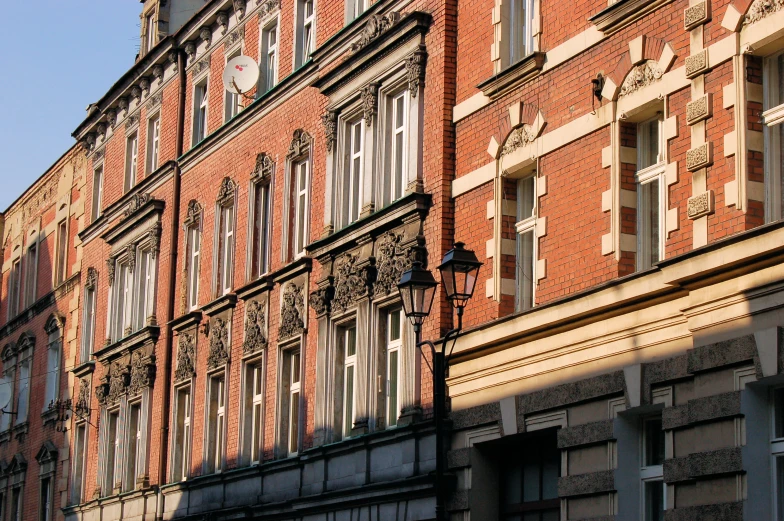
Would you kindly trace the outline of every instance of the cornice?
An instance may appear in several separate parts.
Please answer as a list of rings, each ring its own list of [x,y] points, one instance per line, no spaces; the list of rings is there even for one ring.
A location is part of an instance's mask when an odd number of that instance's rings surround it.
[[[601,31],[606,35],[612,34],[626,26],[645,16],[650,12],[668,3],[672,2],[672,0],[618,0],[617,2],[602,10],[588,19],[591,22]]]
[[[201,307],[204,314],[210,317],[214,316],[227,310],[236,307],[237,297],[236,293],[228,293]]]
[[[71,293],[81,279],[81,272],[78,271],[65,281],[21,312],[0,328],[0,340],[9,336],[36,317],[42,314],[54,306],[57,302]]]
[[[499,97],[537,77],[541,72],[543,68],[545,60],[545,53],[541,52],[534,52],[497,74],[484,81],[477,86],[485,96],[492,97]]]
[[[202,321],[202,313],[199,309],[185,314],[169,322],[169,324],[174,331],[180,332],[196,326]]]
[[[126,212],[120,222],[116,224],[101,235],[101,238],[109,244],[113,244],[121,238],[137,228],[140,223],[145,222],[145,219],[151,215],[157,214],[159,216],[163,213],[165,206],[164,200],[155,199],[144,194],[138,194],[137,199],[145,198],[137,208],[134,208],[134,202],[130,203]]]
[[[268,274],[257,279],[236,290],[237,296],[242,300],[247,300],[273,288],[275,284]]]
[[[282,268],[268,275],[268,278],[274,283],[280,284],[284,282],[292,279],[299,275],[312,271],[312,258],[307,256],[298,259],[288,264]]]
[[[132,351],[146,344],[152,343],[156,343],[160,335],[160,326],[148,326],[116,342],[99,349],[94,352],[94,357],[100,361],[104,362],[112,359],[124,353]]]

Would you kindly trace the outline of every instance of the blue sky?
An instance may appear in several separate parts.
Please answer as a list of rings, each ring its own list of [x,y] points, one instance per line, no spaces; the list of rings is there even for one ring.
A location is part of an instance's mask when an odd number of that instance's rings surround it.
[[[38,0],[31,1],[3,2],[5,28],[0,34],[0,67],[4,74],[0,86],[0,213],[4,210],[74,143],[71,133],[85,117],[86,105],[99,99],[118,78],[133,65],[138,46],[139,20],[142,4],[137,0]]]

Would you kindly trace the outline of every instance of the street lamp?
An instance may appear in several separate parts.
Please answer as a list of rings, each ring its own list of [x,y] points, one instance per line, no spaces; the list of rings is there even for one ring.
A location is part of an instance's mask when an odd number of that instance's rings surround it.
[[[463,243],[457,242],[452,249],[447,252],[439,268],[447,299],[457,311],[458,324],[444,336],[441,350],[436,349],[434,343],[428,340],[421,341],[421,326],[424,320],[430,313],[437,284],[431,272],[423,267],[421,262],[414,262],[411,268],[402,274],[398,287],[403,304],[404,312],[414,327],[417,347],[421,350],[424,345],[430,346],[433,362],[432,368],[434,387],[434,418],[436,430],[436,521],[445,521],[444,496],[444,482],[443,419],[445,415],[445,403],[446,371],[449,358],[445,356],[447,342],[451,339],[455,343],[461,332],[463,311],[475,288],[479,268],[483,266],[472,250],[466,250]]]

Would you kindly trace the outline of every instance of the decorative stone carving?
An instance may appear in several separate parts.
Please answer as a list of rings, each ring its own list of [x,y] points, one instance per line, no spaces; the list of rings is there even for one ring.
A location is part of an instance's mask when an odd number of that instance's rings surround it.
[[[109,281],[109,285],[112,286],[115,278],[116,260],[113,258],[107,258],[107,272]]]
[[[663,71],[659,68],[658,63],[652,60],[649,60],[632,68],[624,80],[619,93],[619,97],[623,97],[649,85],[658,80],[662,77]]]
[[[305,131],[301,129],[298,129],[294,131],[292,140],[287,154],[287,158],[292,159],[303,155],[309,147],[311,142],[311,136]]]
[[[153,78],[157,81],[159,86],[161,84],[164,76],[164,70],[163,66],[157,64],[153,66],[152,71]]]
[[[237,43],[243,38],[244,34],[244,24],[230,33],[226,40],[225,44],[225,48],[229,48],[233,46]]]
[[[196,376],[196,361],[195,352],[196,344],[195,335],[186,333],[180,334],[178,349],[176,366],[174,376],[175,382],[179,382]]]
[[[142,351],[136,351],[131,355],[130,382],[128,388],[128,394],[132,396],[139,394],[145,389],[152,386],[155,376],[155,370],[154,357],[148,357],[144,355]]]
[[[127,112],[129,105],[128,99],[126,97],[122,97],[118,99],[118,106],[121,111],[126,112]]]
[[[79,389],[74,407],[74,413],[79,418],[85,418],[89,417],[90,411],[90,385],[88,379],[80,379]]]
[[[196,75],[200,74],[201,72],[209,70],[210,66],[210,56],[207,56],[196,63],[192,72]]]
[[[185,226],[188,227],[198,223],[200,221],[202,213],[202,207],[199,202],[195,200],[191,200],[188,204],[186,212],[186,217],[184,223]]]
[[[88,267],[87,271],[87,275],[85,281],[85,288],[88,289],[93,290],[97,288],[97,277],[98,277],[96,269],[92,267]]]
[[[115,127],[117,120],[117,114],[115,110],[114,109],[110,109],[106,111],[106,113],[107,123],[109,127],[113,129]]]
[[[692,172],[705,167],[712,163],[712,148],[711,143],[705,143],[687,151],[686,162],[687,169]]]
[[[215,318],[211,320],[209,339],[209,353],[207,361],[207,368],[211,370],[226,364],[229,360],[229,356],[228,347],[229,343],[228,332],[228,327],[224,319],[220,318]]]
[[[152,200],[150,194],[146,193],[136,193],[131,199],[123,214],[124,217],[127,217],[135,213],[142,207],[150,201]]]
[[[405,66],[407,73],[408,89],[412,98],[416,98],[419,90],[420,83],[424,79],[425,71],[425,66],[427,54],[422,48],[413,53],[406,59]]]
[[[377,268],[376,280],[373,287],[374,295],[384,296],[397,291],[397,285],[403,272],[411,268],[413,260],[413,250],[405,251],[401,250],[400,245],[404,235],[393,232],[389,232],[380,238],[376,247],[376,270]]]
[[[280,9],[280,0],[260,0],[260,6],[258,16],[259,21],[263,20],[264,18]]]
[[[529,125],[526,124],[513,130],[507,139],[502,149],[502,155],[506,155],[514,151],[535,141],[536,135]]]
[[[63,329],[63,323],[61,319],[56,314],[52,314],[44,325],[44,329],[47,334],[50,335],[54,333]]]
[[[210,28],[205,26],[200,29],[199,34],[199,38],[206,43],[206,47],[208,50],[212,43],[212,32]]]
[[[96,128],[97,133],[101,138],[105,140],[107,131],[107,125],[104,123],[98,123],[95,128]]]
[[[114,362],[110,365],[108,374],[104,379],[105,386],[98,386],[96,389],[96,395],[101,405],[111,405],[118,402],[121,396],[125,394],[128,384],[128,374],[127,367],[119,362]]]
[[[708,118],[712,116],[712,110],[711,95],[707,94],[691,102],[687,103],[687,109],[686,118],[687,124],[691,125]]]
[[[131,98],[137,101],[137,102],[140,100],[142,92],[141,87],[135,85],[131,87],[130,92]]]
[[[244,17],[246,8],[246,0],[233,0],[234,9],[237,15],[238,19],[242,19]]]
[[[105,150],[104,148],[100,148],[94,152],[93,158],[93,162],[96,163],[103,159]]]
[[[322,316],[329,312],[330,303],[329,290],[326,288],[314,291],[310,294],[309,301],[317,316]]]
[[[168,57],[168,61],[172,64],[174,73],[175,71],[176,73],[178,69],[177,64],[178,66],[178,52],[177,50],[173,50],[169,52]],[[194,51],[195,53],[195,49],[194,47]]]
[[[361,101],[363,110],[363,114],[365,122],[369,126],[373,124],[373,119],[377,110],[377,104],[378,84],[369,84],[362,89],[361,94]]]
[[[101,406],[105,406],[107,402],[108,394],[108,384],[102,383],[95,387],[95,393],[96,399]]]
[[[264,308],[260,302],[253,300],[249,301],[246,313],[245,334],[245,339],[243,343],[243,354],[249,354],[264,349],[267,345],[267,340],[265,333],[266,314]]]
[[[151,245],[152,259],[156,258],[160,251],[160,246],[162,234],[162,226],[160,222],[155,222],[150,228],[147,233],[148,239]]]
[[[131,115],[127,118],[126,127],[132,127],[138,124],[139,120],[139,116],[138,112]]]
[[[684,28],[688,31],[709,21],[711,16],[710,9],[710,4],[708,0],[705,0],[689,7],[684,10]]]
[[[399,12],[391,12],[384,15],[374,15],[370,17],[366,23],[364,28],[360,35],[358,40],[351,45],[350,50],[351,53],[356,53],[374,41],[385,32],[390,29],[393,25],[399,21],[400,17]]]
[[[221,11],[217,13],[216,22],[221,28],[221,35],[225,35],[227,31],[228,27],[229,19],[228,13],[225,11]]]
[[[218,204],[223,205],[228,205],[234,202],[234,199],[236,185],[230,177],[225,177],[222,181],[218,191],[217,200]]]
[[[135,270],[136,264],[136,253],[137,249],[135,244],[128,244],[126,248],[126,253],[128,260],[128,264],[129,270],[132,274]]]
[[[162,103],[162,100],[163,92],[159,92],[153,96],[150,100],[147,105],[147,110],[149,111],[153,110]]]
[[[188,58],[188,63],[192,63],[195,58],[196,54],[196,44],[192,41],[187,41],[184,46],[184,51]]]
[[[337,124],[338,114],[334,111],[328,111],[320,117],[324,130],[326,142],[326,147],[328,152],[331,152],[336,141],[337,133]]]
[[[254,169],[251,174],[251,180],[269,179],[273,174],[275,163],[270,156],[265,153],[259,153],[256,159],[256,163]]]
[[[688,199],[687,210],[687,214],[688,218],[693,220],[709,214],[713,213],[714,209],[714,193],[712,189],[692,197]]]
[[[685,70],[687,78],[691,78],[707,71],[709,62],[708,57],[708,49],[706,48],[701,51],[693,55],[685,58]]]
[[[784,0],[755,0],[750,7],[744,19],[744,25],[752,24],[784,8]]]
[[[302,333],[304,330],[304,323],[303,319],[304,309],[304,305],[303,289],[292,282],[287,284],[283,292],[279,333],[280,340],[289,338]]]
[[[150,86],[150,82],[148,78],[147,77],[143,77],[140,81],[140,87],[143,94],[149,94]]]
[[[339,258],[335,263],[335,293],[331,303],[332,310],[337,313],[341,313],[354,306],[357,300],[367,295],[369,290],[366,270],[357,266],[359,260],[357,256],[349,253]]]

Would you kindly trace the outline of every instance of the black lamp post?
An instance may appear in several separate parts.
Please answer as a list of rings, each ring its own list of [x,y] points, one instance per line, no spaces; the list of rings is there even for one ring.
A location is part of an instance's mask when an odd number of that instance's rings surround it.
[[[398,287],[403,304],[404,312],[414,326],[417,347],[421,349],[425,345],[430,346],[433,360],[434,406],[434,418],[436,429],[436,521],[445,521],[444,494],[444,469],[445,457],[443,447],[443,419],[445,415],[445,405],[446,369],[451,352],[445,356],[447,342],[452,339],[452,349],[462,329],[462,318],[464,307],[472,296],[475,288],[478,271],[482,264],[477,258],[473,251],[464,249],[464,243],[457,242],[452,250],[448,251],[439,268],[447,299],[457,311],[458,320],[457,327],[449,331],[443,338],[441,350],[437,350],[433,342],[421,340],[421,326],[424,320],[430,313],[436,288],[438,284],[430,271],[424,268],[420,262],[414,262],[411,268],[402,274]]]

